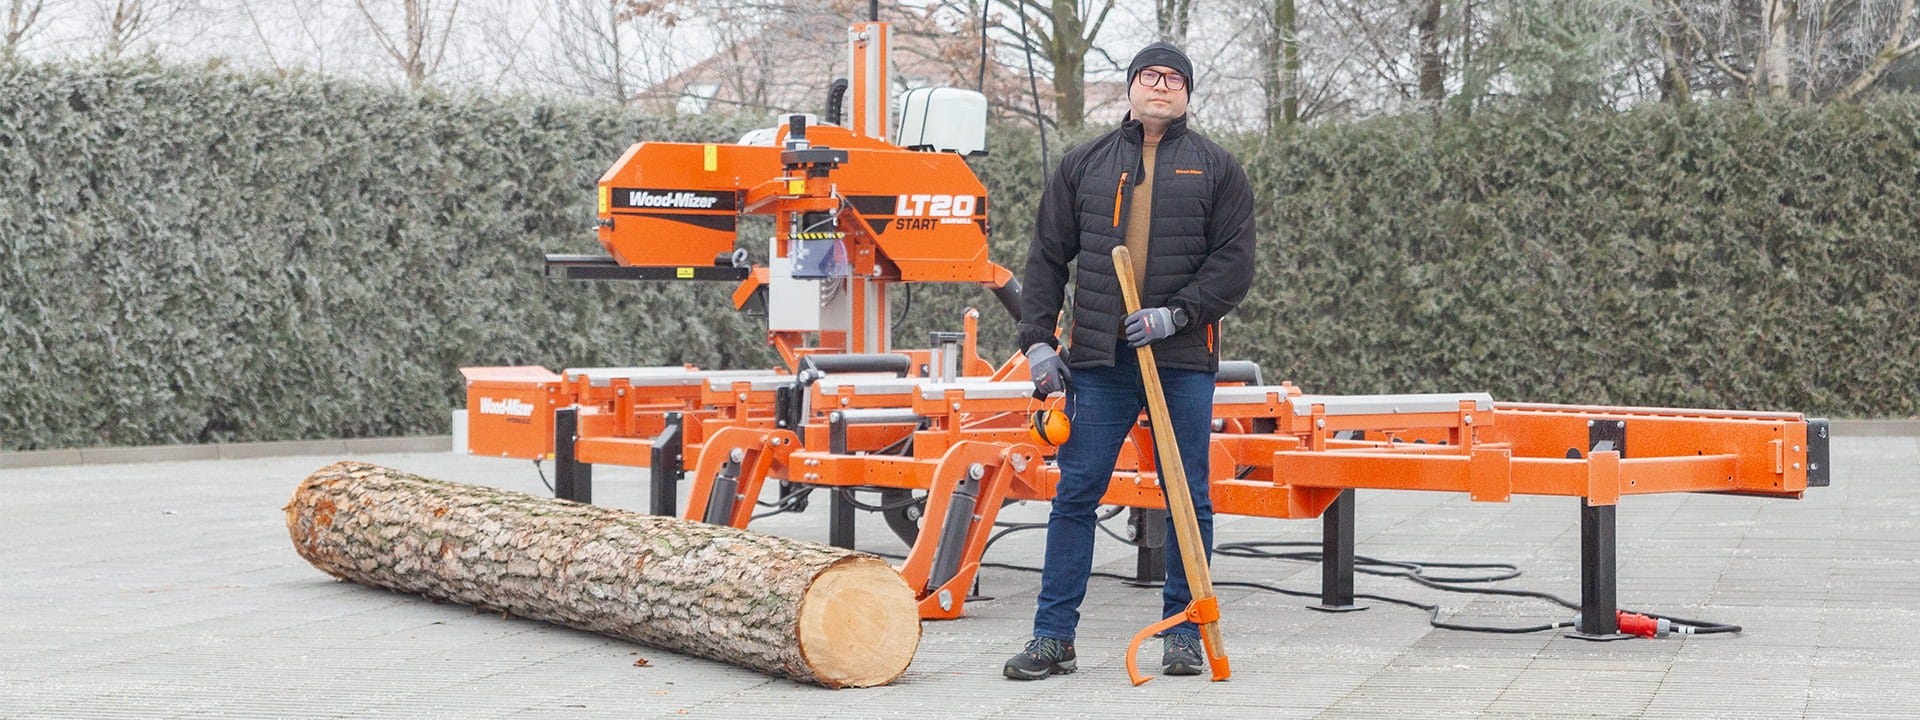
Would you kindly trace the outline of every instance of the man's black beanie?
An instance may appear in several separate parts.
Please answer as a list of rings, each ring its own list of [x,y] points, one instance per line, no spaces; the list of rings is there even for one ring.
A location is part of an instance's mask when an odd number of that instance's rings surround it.
[[[1128,70],[1128,81],[1132,82],[1143,68],[1157,65],[1171,68],[1183,75],[1187,79],[1186,90],[1190,96],[1194,85],[1194,75],[1191,62],[1180,48],[1166,42],[1155,42],[1140,50],[1133,59]]]

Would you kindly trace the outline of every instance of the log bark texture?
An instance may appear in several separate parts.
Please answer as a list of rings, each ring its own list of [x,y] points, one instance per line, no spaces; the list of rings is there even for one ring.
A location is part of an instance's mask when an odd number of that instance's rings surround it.
[[[919,643],[920,627],[913,592],[890,565],[875,556],[727,527],[548,499],[490,488],[438,481],[364,463],[340,462],[318,470],[299,486],[284,514],[297,553],[324,572],[354,582],[547,621],[830,687],[885,685],[903,673]]]

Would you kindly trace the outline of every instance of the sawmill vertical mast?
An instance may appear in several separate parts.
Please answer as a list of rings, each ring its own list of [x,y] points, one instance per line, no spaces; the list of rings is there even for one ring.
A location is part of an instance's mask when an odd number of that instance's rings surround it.
[[[839,246],[842,258],[853,266],[844,279],[844,297],[837,302],[821,301],[822,317],[804,325],[814,325],[821,331],[822,345],[837,345],[842,353],[883,353],[891,350],[891,317],[888,311],[889,280],[874,264],[873,239],[863,234],[848,235],[840,225],[832,228],[830,241],[802,240],[816,223],[804,223],[795,242],[823,247],[830,243]],[[877,20],[877,3],[869,22],[850,26],[848,40],[852,98],[851,129],[854,135],[888,142],[890,110],[889,92],[890,26]],[[841,280],[827,276],[819,281],[831,285]],[[808,248],[797,251],[802,256],[810,254]],[[803,272],[795,272],[793,277],[804,277]],[[795,136],[788,134],[789,145]]]
[[[885,141],[889,139],[889,86],[890,30],[888,24],[877,21],[877,12],[870,22],[852,25],[849,30],[849,71],[852,77],[852,121],[851,128],[854,133]]]

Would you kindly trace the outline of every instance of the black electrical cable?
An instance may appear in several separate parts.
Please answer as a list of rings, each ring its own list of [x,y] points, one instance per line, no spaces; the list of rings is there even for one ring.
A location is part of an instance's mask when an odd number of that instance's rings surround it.
[[[982,553],[1000,539],[1005,536],[1018,532],[1046,528],[1046,523],[1022,523],[1020,524],[1008,524],[1001,530],[990,536],[983,547]],[[1002,524],[996,523],[997,527]]]
[[[771,507],[776,508],[768,512],[752,515],[749,522],[755,521],[785,513],[796,511],[804,502],[807,496],[813,489],[812,487],[804,487],[796,491],[788,494],[774,503],[769,503],[756,501],[756,505],[763,507]]]
[[[1654,618],[1667,620],[1671,623],[1678,625],[1684,625],[1692,628],[1691,634],[1708,634],[1739,633],[1743,631],[1742,626],[1734,624],[1727,624],[1681,618],[1669,615],[1650,613],[1642,613]]]
[[[1397,598],[1367,594],[1361,594],[1354,597],[1369,599],[1421,609],[1428,612],[1430,626],[1448,630],[1505,634],[1521,634],[1551,630],[1574,625],[1569,621],[1525,627],[1481,626],[1446,622],[1438,619],[1440,607]],[[1295,590],[1260,583],[1236,581],[1214,581],[1214,587],[1240,587],[1311,599],[1319,599],[1319,593]],[[1163,583],[1141,582],[1135,577],[1098,571],[1090,572],[1090,577],[1100,577],[1118,580],[1137,587],[1148,588],[1162,587]],[[988,567],[1029,572],[1041,572],[1040,568],[995,562],[997,563],[981,563],[981,567]]]
[[[1096,527],[1103,533],[1126,545],[1138,548],[1145,547],[1145,543],[1140,541],[1128,538],[1110,528],[1103,522],[1097,522]]]
[[[550,494],[555,492],[552,484],[548,480],[545,475],[541,463],[540,459],[534,459],[532,462],[541,481]]]
[[[1580,606],[1555,594],[1539,591],[1486,587],[1478,585],[1516,578],[1523,573],[1511,563],[1487,563],[1389,560],[1355,555],[1355,571],[1377,576],[1402,578],[1433,589],[1459,593],[1542,599],[1574,610]],[[1575,626],[1571,620],[1528,626],[1493,626],[1448,622],[1440,619],[1441,606],[1386,595],[1357,594],[1353,597],[1424,610],[1430,627],[1453,631],[1504,634],[1523,634],[1548,631]],[[1256,559],[1277,559],[1319,563],[1324,555],[1318,552],[1272,552],[1265,547],[1318,547],[1320,543],[1301,541],[1249,541],[1216,545],[1215,555]],[[1690,634],[1739,633],[1742,626],[1709,622],[1645,612],[1650,617],[1687,627]],[[1215,587],[1239,587],[1310,599],[1320,599],[1320,593],[1292,589],[1256,582],[1215,580]],[[993,524],[1001,529],[986,539],[982,553],[1009,534],[1046,528],[1046,522],[1017,523],[997,521]],[[1132,547],[1143,547],[1143,543],[1128,539],[1105,524],[1124,510],[1125,506],[1110,506],[1098,515],[1095,524],[1102,532]],[[922,502],[922,498],[875,506],[852,499],[853,488],[837,488],[855,508],[873,511],[893,510]],[[1088,576],[1115,579],[1137,587],[1157,587],[1163,583],[1142,582],[1136,577],[1093,570]],[[1476,576],[1428,576],[1428,568],[1496,571]],[[981,567],[1040,573],[1042,568],[1007,563],[981,562]],[[882,557],[904,559],[900,556],[875,552]]]
[[[1001,538],[1016,532],[1047,528],[1047,522],[1021,523],[1016,523],[1001,521],[996,521],[994,525],[1003,529],[990,536],[982,548],[982,554]],[[1121,506],[1112,506],[1096,518],[1096,525],[1110,535],[1114,534],[1104,526],[1104,521],[1115,516],[1125,508]],[[1123,542],[1133,545],[1137,544],[1120,537]],[[1113,537],[1119,538],[1118,534]]]
[[[913,290],[915,283],[901,283],[898,285],[904,289],[902,308],[897,319],[894,320],[893,327],[902,327],[910,315],[910,312],[912,308]]]
[[[796,490],[782,497],[775,502],[755,501],[758,507],[774,508],[771,511],[753,515],[751,520],[758,520],[789,512],[799,511],[806,499],[817,486],[803,485]],[[849,502],[854,508],[870,511],[891,511],[924,502],[924,497],[911,499],[884,505],[872,505],[854,500],[852,494],[853,488],[836,488]],[[911,451],[912,435],[908,434],[873,454],[894,454],[896,450],[903,454]]]
[[[1041,181],[1044,187],[1046,169],[1051,156],[1048,147],[1045,117],[1041,107],[1037,87],[1037,74],[1033,60],[1031,35],[1025,10],[1019,10],[1022,24],[1022,45],[1025,52],[1030,84],[1030,90],[1034,104],[1035,124],[1039,131],[1041,162],[1039,167],[1041,174]]]
[[[773,502],[755,501],[758,507],[780,508],[779,512],[769,513],[765,516],[769,516],[783,512],[797,510],[799,506],[804,504],[807,497],[816,488],[813,486],[799,485]],[[756,519],[763,516],[755,516]]]
[[[1563,621],[1541,625],[1514,627],[1472,625],[1439,621],[1440,606],[1436,604],[1431,605],[1393,597],[1371,594],[1356,594],[1355,599],[1369,599],[1426,610],[1429,615],[1428,621],[1431,627],[1459,631],[1504,634],[1522,634],[1546,631],[1573,626],[1572,621]]]
[[[1516,578],[1522,573],[1510,563],[1473,563],[1398,561],[1356,556],[1356,571],[1381,576],[1403,578],[1431,588],[1452,592],[1544,599],[1576,610],[1579,606],[1549,592],[1466,586],[1471,583],[1483,583]],[[1445,630],[1502,634],[1524,634],[1573,627],[1572,620],[1537,625],[1510,627],[1447,622],[1440,619],[1441,606],[1384,595],[1356,593],[1355,597],[1427,611],[1429,626]],[[1222,544],[1214,549],[1217,555],[1265,559],[1281,559],[1320,562],[1323,554],[1317,552],[1277,553],[1260,548],[1305,546],[1317,547],[1319,543],[1267,541]],[[1655,614],[1648,614],[1675,624],[1689,626],[1693,634],[1706,634],[1739,632],[1741,627]],[[1215,587],[1242,587],[1309,599],[1321,598],[1318,592],[1294,590],[1261,583],[1238,581],[1214,581]],[[1497,570],[1491,574],[1469,577],[1430,577],[1425,574],[1427,568]],[[1105,526],[1104,521],[1116,515],[1121,508],[1117,506],[1102,516],[1098,526],[1109,535],[1137,548],[1139,543],[1127,540]],[[1089,576],[1115,579],[1137,586],[1155,586],[1159,583],[1141,583],[1134,577],[1095,571]],[[1039,573],[1041,568],[1003,563],[982,562],[981,566]],[[1009,533],[1045,526],[1039,523],[1011,526],[989,538],[988,545]],[[1375,569],[1366,565],[1384,566],[1398,570]]]
[[[1439,620],[1439,606],[1386,596],[1367,594],[1358,594],[1354,597],[1401,605],[1427,611],[1430,626],[1448,630],[1505,634],[1521,634],[1544,631],[1573,626],[1570,621],[1523,627],[1482,626],[1447,622]],[[1319,593],[1289,589],[1267,584],[1239,581],[1214,581],[1214,587],[1240,587],[1311,599],[1321,598]],[[1134,577],[1096,571],[1089,576],[1115,579],[1140,587],[1159,587],[1162,583],[1141,583]],[[1038,573],[1040,568],[1003,563],[982,562],[980,566]]]
[[[979,59],[976,83],[976,91],[984,94],[984,79],[986,72],[988,55],[987,51],[988,45],[987,27],[989,20],[989,10],[992,3],[983,1],[981,5]]]
[[[1481,583],[1501,581],[1519,577],[1521,573],[1517,566],[1507,563],[1461,563],[1430,561],[1395,561],[1355,555],[1356,571],[1379,576],[1402,577],[1440,589],[1449,589],[1441,586],[1448,584]],[[1215,549],[1215,554],[1260,559],[1283,559],[1317,563],[1323,559],[1320,552],[1277,553],[1260,549],[1270,547],[1321,547],[1319,542],[1250,541],[1219,545]],[[1465,569],[1488,569],[1501,571],[1493,574],[1465,577],[1433,577],[1426,574],[1426,568]],[[1542,593],[1537,596],[1570,607],[1578,607],[1555,595]],[[1401,567],[1401,571],[1378,570],[1371,566]]]
[[[913,506],[923,502],[924,498],[911,497],[907,499],[890,503],[875,505],[862,502],[855,498],[854,493],[858,490],[878,491],[878,488],[843,488],[835,489],[850,505],[856,509],[872,512],[883,512],[901,509]]]
[[[980,567],[987,567],[1035,573],[1043,572],[1041,568],[1006,563],[990,562],[982,562]],[[1088,576],[1113,579],[1134,584],[1136,579],[1134,577],[1100,571],[1091,571]],[[1137,587],[1159,587],[1162,583],[1147,582],[1149,583],[1137,583]]]

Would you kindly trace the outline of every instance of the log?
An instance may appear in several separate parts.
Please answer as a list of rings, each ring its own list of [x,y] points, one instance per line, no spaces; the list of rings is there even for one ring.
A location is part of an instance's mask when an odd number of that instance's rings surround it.
[[[339,462],[321,469],[302,481],[284,512],[295,550],[317,568],[341,579],[493,611],[543,620],[831,688],[882,686],[904,673],[918,645],[921,631],[914,594],[897,572],[881,558],[833,547],[727,527],[543,498],[491,488],[439,481],[365,463]]]

